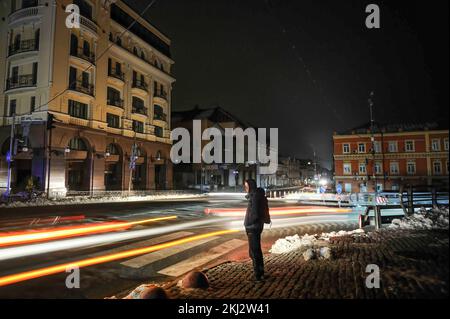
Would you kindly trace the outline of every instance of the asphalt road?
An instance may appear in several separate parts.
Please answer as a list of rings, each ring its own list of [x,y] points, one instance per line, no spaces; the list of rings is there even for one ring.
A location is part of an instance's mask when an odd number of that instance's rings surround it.
[[[248,258],[246,239],[242,224],[246,201],[242,198],[217,197],[208,199],[123,203],[118,202],[84,205],[2,209],[0,213],[0,298],[101,298],[124,293],[141,284],[151,282],[156,283],[175,279],[191,268],[199,268],[231,258]],[[277,238],[297,233],[316,232],[356,228],[357,212],[352,210],[340,212],[336,208],[296,206],[282,201],[271,201],[273,225],[264,233],[263,246],[266,251]],[[89,233],[66,238],[48,238],[44,241],[34,242],[26,236],[37,230],[49,232],[62,229],[66,231],[88,226],[110,227],[111,223],[124,223],[139,222],[124,228],[115,228],[99,233]],[[113,255],[116,259],[82,267],[80,271],[80,288],[67,289],[66,280],[70,273],[60,271],[54,274],[48,274],[52,267],[67,264],[78,264],[82,261],[102,258]],[[31,241],[6,244],[1,244],[2,237],[16,235]],[[168,245],[152,251],[136,251],[143,248],[154,247],[162,244]],[[155,218],[168,218],[162,220],[143,222]],[[2,287],[2,280],[12,280]],[[205,214],[205,209],[213,209],[212,213]],[[224,231],[218,235],[210,233]],[[132,255],[122,255],[130,251]],[[29,271],[38,271],[33,274]]]

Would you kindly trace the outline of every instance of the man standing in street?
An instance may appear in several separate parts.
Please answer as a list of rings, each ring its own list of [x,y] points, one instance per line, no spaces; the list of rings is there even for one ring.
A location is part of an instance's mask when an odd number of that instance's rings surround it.
[[[245,181],[244,187],[247,194],[246,197],[248,200],[248,205],[245,217],[244,226],[245,226],[248,239],[249,249],[249,254],[253,262],[254,273],[256,281],[261,281],[264,277],[264,264],[263,255],[261,247],[261,234],[264,227],[264,223],[270,223],[270,217],[268,209],[267,199],[265,195],[265,191],[261,188],[257,188],[256,182],[251,179]]]

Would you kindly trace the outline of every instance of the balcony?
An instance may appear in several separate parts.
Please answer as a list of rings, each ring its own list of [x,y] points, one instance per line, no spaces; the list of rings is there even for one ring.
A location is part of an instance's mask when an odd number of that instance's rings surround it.
[[[155,113],[154,116],[154,120],[157,120],[166,122],[167,120],[167,115],[163,113]]]
[[[21,8],[15,11],[10,14],[8,19],[8,23],[11,24],[18,21],[22,19],[33,18],[38,16],[39,14],[39,4],[36,0],[33,6]]]
[[[124,100],[122,99],[107,99],[107,104],[113,106],[121,108],[125,107],[124,106]]]
[[[9,46],[9,56],[11,56],[20,53],[33,51],[37,51],[39,48],[38,49],[38,44],[35,39],[31,39],[27,40],[24,40]]]
[[[94,87],[93,85],[88,83],[84,83],[81,81],[77,81],[73,83],[70,83],[69,85],[69,89],[75,91],[86,94],[92,96],[94,96]]]
[[[148,112],[147,114],[147,108],[145,107],[137,107],[133,106],[132,109],[132,113],[137,114],[139,114],[147,116]]]
[[[84,60],[87,61],[92,64],[95,65],[95,55],[93,52],[87,51],[82,48],[71,48],[70,53],[70,55]]]
[[[118,79],[122,81],[124,81],[125,77],[125,75],[122,71],[115,68],[113,68],[108,71],[108,76]]]
[[[154,92],[154,97],[161,98],[165,100],[167,100],[168,96],[168,94],[164,91],[158,90]]]
[[[141,81],[136,79],[134,80],[133,81],[132,86],[133,88],[137,88],[143,90],[147,92],[148,90],[148,85],[145,81]]]
[[[93,32],[96,36],[97,34],[97,27],[96,23],[91,20],[92,19],[87,18],[82,15],[80,15],[80,25],[83,27],[87,28],[87,30]]]
[[[35,75],[31,74],[27,74],[29,75],[21,75],[14,77],[9,78],[7,81],[7,90],[10,90],[19,88],[32,87],[36,86],[36,79]]]

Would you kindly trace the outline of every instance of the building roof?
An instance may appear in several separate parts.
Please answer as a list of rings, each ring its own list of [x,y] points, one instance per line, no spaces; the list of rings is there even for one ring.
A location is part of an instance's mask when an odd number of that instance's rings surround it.
[[[428,122],[420,123],[384,123],[374,122],[374,133],[388,133],[405,132],[409,132],[431,130],[448,130],[449,128],[448,121],[443,120],[441,121]],[[371,124],[369,122],[354,128],[336,133],[338,135],[366,134],[370,132]]]
[[[171,115],[173,123],[177,123],[181,122],[206,119],[214,123],[232,122],[236,122],[240,126],[244,128],[252,127],[251,126],[225,110],[220,106],[203,109],[196,105],[193,109],[184,111],[174,111]]]

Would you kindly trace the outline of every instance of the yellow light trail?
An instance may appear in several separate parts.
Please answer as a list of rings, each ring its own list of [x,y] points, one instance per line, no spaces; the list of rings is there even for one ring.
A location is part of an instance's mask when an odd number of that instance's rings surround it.
[[[165,243],[147,247],[129,250],[118,253],[101,256],[72,262],[29,271],[11,275],[0,277],[0,286],[5,286],[24,281],[59,273],[64,272],[70,267],[74,267],[75,266],[80,268],[127,258],[136,256],[156,251],[194,241],[210,237],[228,234],[240,231],[231,229],[229,230],[223,230],[189,237]]]
[[[97,233],[117,230],[131,227],[135,225],[174,219],[178,216],[168,216],[129,222],[103,223],[99,225],[89,225],[68,227],[45,231],[23,232],[4,235],[0,234],[0,247],[46,241],[54,239],[59,239],[84,235]]]

